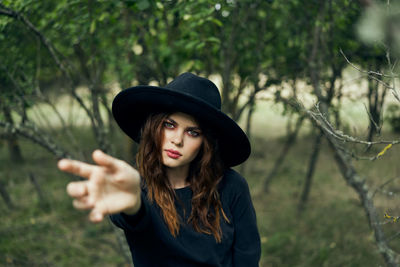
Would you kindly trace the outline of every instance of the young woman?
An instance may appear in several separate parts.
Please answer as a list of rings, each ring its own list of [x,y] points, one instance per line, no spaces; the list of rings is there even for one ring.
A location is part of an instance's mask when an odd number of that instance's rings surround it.
[[[118,94],[113,102],[113,115],[118,124],[125,133],[140,144],[137,159],[138,171],[126,163],[97,150],[93,154],[94,165],[72,160],[62,159],[58,165],[60,169],[87,178],[88,180],[70,183],[67,188],[68,194],[74,198],[73,204],[76,209],[91,210],[89,217],[92,222],[102,221],[105,215],[110,215],[114,224],[124,230],[132,255],[135,267],[150,266],[258,266],[260,255],[260,241],[256,222],[256,218],[247,183],[243,177],[230,168],[245,161],[250,153],[250,145],[246,136],[237,124],[221,111],[221,101],[219,92],[215,85],[209,80],[190,73],[183,73],[165,87],[138,86],[127,89]]]

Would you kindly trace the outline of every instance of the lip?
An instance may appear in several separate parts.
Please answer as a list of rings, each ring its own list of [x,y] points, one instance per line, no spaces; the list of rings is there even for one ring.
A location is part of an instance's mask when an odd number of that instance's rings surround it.
[[[167,149],[165,150],[168,157],[175,159],[177,159],[183,155],[178,151],[170,149]]]

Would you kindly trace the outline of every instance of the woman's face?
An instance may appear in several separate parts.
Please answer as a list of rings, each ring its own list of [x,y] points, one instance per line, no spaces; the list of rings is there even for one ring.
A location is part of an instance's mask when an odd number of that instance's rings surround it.
[[[193,117],[185,113],[177,112],[169,115],[163,123],[163,129],[164,133],[162,147],[162,160],[164,165],[171,168],[188,168],[190,163],[195,159],[200,149],[203,142],[203,134],[198,124]]]

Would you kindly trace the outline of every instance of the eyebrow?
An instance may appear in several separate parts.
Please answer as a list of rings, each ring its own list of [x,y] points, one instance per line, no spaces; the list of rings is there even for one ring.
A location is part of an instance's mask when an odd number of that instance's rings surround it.
[[[197,130],[201,131],[201,128],[197,126],[191,126],[187,127],[187,129],[192,130]],[[167,117],[167,121],[168,120],[174,124],[179,125],[177,122],[169,117]]]

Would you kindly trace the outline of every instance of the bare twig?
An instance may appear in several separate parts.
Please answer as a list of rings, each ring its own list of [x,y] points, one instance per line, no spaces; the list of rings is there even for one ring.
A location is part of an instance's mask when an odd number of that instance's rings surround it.
[[[365,109],[368,115],[370,120],[373,124],[374,126],[377,130],[379,132],[381,128],[381,126],[376,123],[372,116],[372,115],[365,104],[364,105]]]
[[[67,68],[58,56],[58,53],[52,43],[23,15],[20,13],[12,10],[6,7],[0,3],[0,15],[8,16],[16,19],[20,21],[32,32],[37,36],[48,51],[58,67],[68,80],[70,84],[71,93],[73,96],[88,115],[89,119],[91,120],[92,124],[95,124],[92,113],[88,107],[85,104],[83,100],[76,92],[74,88],[74,80]]]
[[[10,131],[28,139],[41,146],[52,153],[58,158],[70,158],[69,154],[58,146],[50,137],[43,133],[38,130],[34,124],[12,125],[3,121],[0,121],[0,126]]]
[[[318,112],[313,112],[309,110],[304,111],[313,119],[313,120],[318,126],[323,127],[326,132],[340,141],[345,142],[349,142],[362,144],[370,146],[372,145],[381,144],[389,144],[396,145],[400,143],[400,140],[389,140],[371,141],[367,141],[361,140],[352,136],[344,134],[343,132],[335,129],[327,119],[319,110],[318,103],[317,105],[316,103],[315,108]]]
[[[392,236],[387,239],[387,242],[389,242],[396,238],[400,236],[400,232],[397,232],[396,234]]]
[[[361,73],[362,73],[366,74],[370,76],[371,75],[375,75],[381,77],[391,78],[396,77],[400,77],[398,76],[389,75],[375,71],[366,71],[359,68],[352,63],[346,56],[342,50],[341,48],[340,51],[340,52],[343,56],[347,62],[348,64]]]
[[[397,179],[400,179],[400,177],[398,176],[396,177],[394,177],[386,181],[378,187],[376,188],[372,194],[372,197],[374,197],[378,191],[382,191],[383,187],[384,187],[388,184],[392,182]]]

